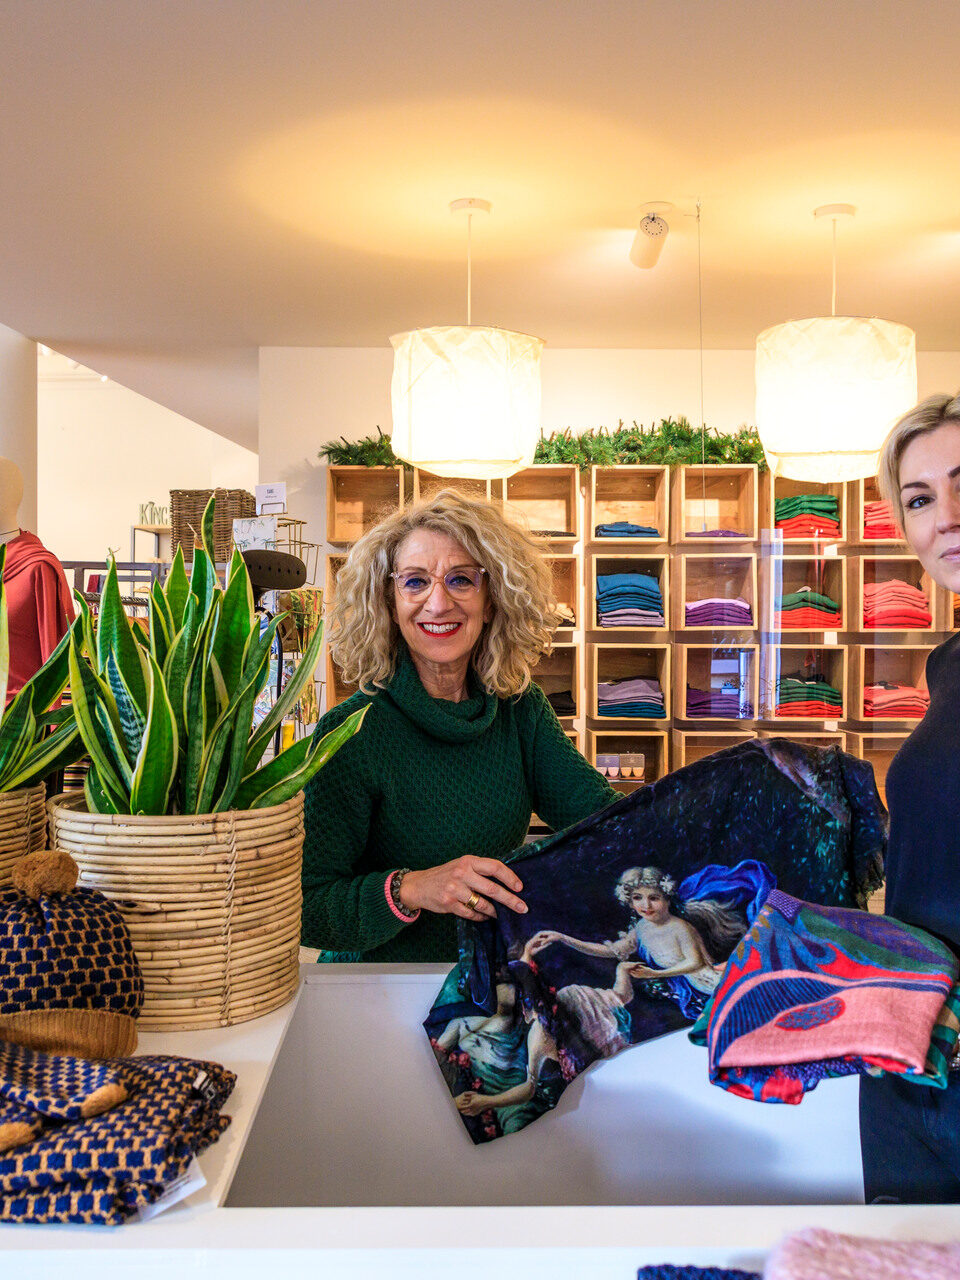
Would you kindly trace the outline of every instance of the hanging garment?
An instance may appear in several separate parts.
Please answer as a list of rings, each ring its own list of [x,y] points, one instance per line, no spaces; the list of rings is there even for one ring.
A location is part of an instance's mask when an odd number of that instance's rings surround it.
[[[925,932],[868,912],[811,905],[775,889],[732,955],[713,998],[690,1033],[691,1040],[708,1048],[710,1081],[735,1094],[758,1101],[796,1104],[824,1078],[887,1071],[917,1083],[945,1089],[949,1061],[958,1040],[960,993],[955,988],[960,966],[949,947]]]
[[[22,1122],[25,1109],[41,1124],[36,1137],[0,1155],[0,1222],[70,1222],[104,1225],[120,1224],[157,1200],[169,1184],[186,1172],[191,1160],[224,1133],[230,1119],[219,1113],[237,1078],[219,1064],[170,1056],[145,1056],[78,1065],[74,1059],[39,1053],[0,1042],[0,1080],[8,1081],[7,1096],[0,1104],[0,1130],[6,1119]],[[99,1114],[83,1116],[82,1102],[95,1078],[126,1091],[127,1098],[115,1101]],[[66,1107],[70,1096],[81,1113],[80,1119]],[[37,1099],[55,1100],[55,1107],[40,1108]]]
[[[901,1241],[849,1236],[818,1228],[808,1228],[785,1237],[771,1252],[764,1270],[765,1280],[878,1280],[955,1280],[960,1273],[960,1243],[942,1244],[920,1241]]]
[[[46,549],[36,535],[24,530],[6,546],[3,576],[9,624],[9,674],[6,700],[8,705],[23,686],[42,666],[68,629],[74,615],[71,596],[61,564],[55,555]]]
[[[465,1126],[475,1142],[484,1142],[526,1124],[554,1105],[567,1084],[595,1060],[689,1024],[716,989],[726,960],[777,879],[788,892],[830,905],[865,907],[866,895],[881,882],[887,819],[869,765],[832,748],[819,749],[775,739],[751,741],[704,758],[626,796],[607,809],[529,847],[518,864],[527,914],[499,911],[497,919],[463,928],[459,964],[448,977],[424,1025]],[[489,1037],[499,1037],[502,1051],[492,1052]]]

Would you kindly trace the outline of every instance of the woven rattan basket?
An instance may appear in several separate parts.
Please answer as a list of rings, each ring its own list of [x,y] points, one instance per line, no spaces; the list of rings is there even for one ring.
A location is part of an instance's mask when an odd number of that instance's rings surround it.
[[[144,977],[145,1001],[139,1024],[142,1030],[187,1030],[220,1027],[252,1019],[281,1006],[293,996],[298,985],[303,825],[303,793],[279,806],[218,814],[151,817],[88,814],[82,794],[64,793],[48,802],[51,844],[70,853],[80,867],[80,883],[100,890],[115,903],[127,924]]]
[[[227,562],[231,558],[233,543],[233,519],[256,515],[256,501],[254,495],[242,489],[219,489],[176,489],[170,491],[171,553],[174,554],[178,545],[182,546],[185,561],[193,561],[195,545],[200,541],[203,514],[212,494],[217,494],[214,515],[214,555],[217,563]]]
[[[0,888],[10,885],[13,865],[23,855],[46,847],[46,797],[43,783],[33,786],[0,793]]]

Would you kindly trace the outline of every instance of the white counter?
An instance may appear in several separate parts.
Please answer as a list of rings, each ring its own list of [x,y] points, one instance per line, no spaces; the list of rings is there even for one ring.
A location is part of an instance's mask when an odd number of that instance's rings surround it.
[[[636,1048],[594,1068],[566,1091],[557,1109],[523,1132],[476,1149],[466,1137],[419,1025],[448,966],[306,966],[299,1002],[264,1018],[221,1031],[141,1036],[140,1050],[216,1059],[238,1073],[238,1085],[226,1108],[233,1126],[200,1160],[208,1185],[152,1221],[113,1228],[0,1226],[0,1276],[21,1280],[154,1275],[184,1280],[211,1275],[261,1280],[267,1268],[378,1280],[444,1274],[467,1280],[519,1276],[531,1280],[565,1274],[629,1279],[640,1264],[667,1261],[760,1268],[765,1251],[786,1232],[810,1225],[891,1238],[960,1239],[960,1207],[865,1206],[854,1204],[774,1204],[780,1187],[796,1187],[794,1198],[810,1199],[820,1186],[834,1202],[858,1195],[853,1165],[855,1081],[827,1081],[798,1108],[759,1106],[707,1086],[703,1054],[679,1035]],[[651,1187],[669,1198],[680,1185],[684,1199],[707,1199],[715,1185],[726,1204],[650,1204]],[[425,1187],[446,1204],[424,1207]]]

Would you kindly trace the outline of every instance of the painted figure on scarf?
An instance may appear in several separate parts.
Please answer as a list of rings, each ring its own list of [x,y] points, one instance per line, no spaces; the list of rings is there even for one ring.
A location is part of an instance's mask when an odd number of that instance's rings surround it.
[[[726,956],[731,946],[742,936],[746,926],[744,915],[728,904],[711,898],[680,900],[676,898],[676,882],[655,865],[626,869],[617,882],[614,896],[634,913],[635,919],[624,933],[610,941],[595,942],[544,929],[529,939],[524,955],[530,958],[554,943],[561,943],[590,956],[615,958],[619,961],[611,993],[623,1008],[633,999],[635,981],[656,982],[658,992],[675,1001],[687,1017],[697,1017],[718,984],[723,965],[714,961]],[[570,1005],[583,1003],[588,989],[579,985],[558,991],[558,998]],[[614,1006],[608,995],[605,1004]],[[586,1003],[595,1004],[594,996]]]

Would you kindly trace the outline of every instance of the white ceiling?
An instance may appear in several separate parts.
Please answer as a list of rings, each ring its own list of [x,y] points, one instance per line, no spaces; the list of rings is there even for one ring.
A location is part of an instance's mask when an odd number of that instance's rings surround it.
[[[960,350],[960,9],[927,0],[658,0],[420,0],[3,0],[0,11],[0,323],[40,340],[248,447],[256,447],[258,346],[383,346],[393,331],[464,320],[465,228],[447,212],[448,200],[473,194],[494,201],[493,217],[474,223],[474,321],[533,332],[555,347],[691,347],[697,339],[695,198],[702,200],[704,341],[711,348],[750,348],[758,331],[779,320],[830,311],[830,228],[811,216],[821,202],[852,201],[861,212],[840,230],[839,312],[882,315],[914,326],[922,350]],[[627,259],[639,206],[649,199],[670,199],[680,208],[656,270],[639,272]]]

